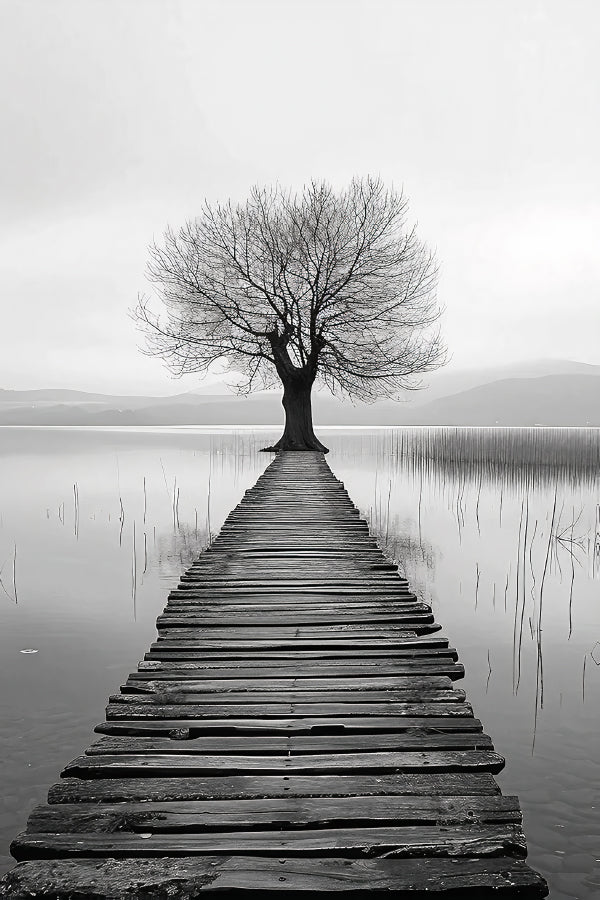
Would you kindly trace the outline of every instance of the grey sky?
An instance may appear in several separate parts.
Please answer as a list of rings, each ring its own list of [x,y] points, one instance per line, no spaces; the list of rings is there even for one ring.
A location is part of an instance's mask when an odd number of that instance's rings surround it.
[[[341,185],[355,174],[375,173],[405,188],[422,237],[437,248],[442,266],[439,296],[447,308],[442,327],[457,367],[539,357],[564,357],[600,364],[600,175],[600,4],[593,0],[248,0],[4,0],[0,4],[0,285],[2,308],[0,388],[59,386],[120,392],[174,392],[195,387],[196,378],[173,382],[158,361],[145,358],[135,349],[140,340],[126,312],[145,285],[146,245],[165,228],[195,214],[203,198],[243,197],[253,183],[276,181],[296,187],[313,176]]]

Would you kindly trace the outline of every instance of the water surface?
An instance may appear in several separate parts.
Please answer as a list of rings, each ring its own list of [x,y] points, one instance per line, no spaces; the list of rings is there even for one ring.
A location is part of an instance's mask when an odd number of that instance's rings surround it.
[[[547,875],[554,900],[600,897],[600,606],[598,593],[600,557],[600,438],[593,429],[445,429],[319,429],[331,450],[328,460],[390,554],[399,562],[419,594],[429,602],[465,666],[468,697],[508,765],[499,779],[505,793],[520,794],[532,865]],[[89,744],[109,694],[117,690],[155,635],[155,619],[180,573],[199,552],[272,458],[257,451],[277,435],[269,430],[2,428],[0,432],[0,629],[2,792],[0,835],[3,871],[12,864],[6,847],[63,767]]]

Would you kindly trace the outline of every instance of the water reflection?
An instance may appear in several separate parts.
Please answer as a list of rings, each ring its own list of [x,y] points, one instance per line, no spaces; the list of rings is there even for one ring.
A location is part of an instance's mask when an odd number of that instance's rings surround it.
[[[357,451],[374,459],[383,470],[390,465],[399,466],[419,477],[426,477],[441,483],[449,479],[459,484],[473,480],[527,490],[541,483],[570,482],[577,485],[584,483],[594,486],[598,483],[600,467],[600,442],[598,428],[495,428],[491,427],[469,428],[447,427],[407,428],[364,430],[349,444],[334,437],[332,450],[336,458],[354,456]]]

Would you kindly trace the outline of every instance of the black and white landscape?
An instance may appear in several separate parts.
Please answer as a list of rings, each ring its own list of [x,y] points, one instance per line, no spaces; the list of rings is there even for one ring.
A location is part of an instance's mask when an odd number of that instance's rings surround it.
[[[232,886],[257,896],[337,896],[339,888],[401,896],[532,897],[568,900],[600,899],[600,252],[600,2],[581,0],[1,0],[0,16],[0,898],[61,898],[230,896]]]

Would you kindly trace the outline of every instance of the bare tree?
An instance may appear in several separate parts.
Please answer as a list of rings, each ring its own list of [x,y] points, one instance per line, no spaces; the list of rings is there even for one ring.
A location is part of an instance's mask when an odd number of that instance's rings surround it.
[[[284,433],[273,449],[327,450],[312,431],[311,389],[316,381],[338,394],[365,401],[397,396],[402,389],[419,386],[415,377],[442,364],[444,353],[439,334],[431,328],[440,315],[435,296],[437,269],[434,256],[406,224],[407,202],[402,193],[386,188],[379,178],[354,179],[346,189],[336,193],[327,183],[311,182],[300,195],[276,188],[254,188],[245,204],[204,204],[200,215],[176,231],[167,229],[162,243],[150,247],[149,276],[166,308],[166,319],[153,315],[147,298],[140,298],[135,315],[148,337],[148,353],[163,357],[173,373],[206,372],[215,361],[225,362],[245,377],[239,392],[283,384]]]

